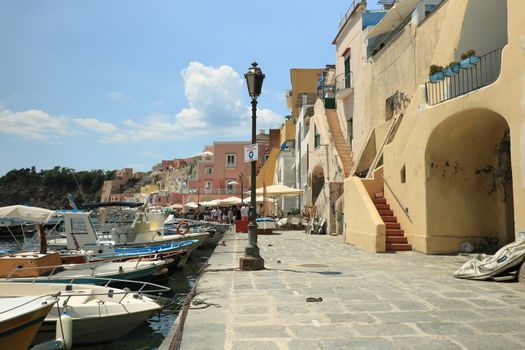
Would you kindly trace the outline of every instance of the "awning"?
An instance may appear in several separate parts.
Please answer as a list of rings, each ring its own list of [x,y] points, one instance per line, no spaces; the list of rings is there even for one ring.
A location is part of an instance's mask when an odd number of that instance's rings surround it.
[[[398,0],[400,1],[393,6],[387,13],[380,22],[369,31],[367,37],[368,38],[376,36],[390,32],[396,29],[415,9],[420,1],[421,0]]]
[[[299,189],[292,188],[284,185],[269,185],[271,186],[266,186],[266,191],[268,196],[272,197],[287,196],[296,196],[301,195],[305,192],[303,190]],[[256,194],[259,195],[263,195],[264,189],[264,187],[261,187],[256,190]]]
[[[0,207],[0,217],[12,217],[24,220],[37,222],[42,223],[46,222],[49,217],[55,212],[44,208],[25,206],[21,205],[15,205],[13,206]]]

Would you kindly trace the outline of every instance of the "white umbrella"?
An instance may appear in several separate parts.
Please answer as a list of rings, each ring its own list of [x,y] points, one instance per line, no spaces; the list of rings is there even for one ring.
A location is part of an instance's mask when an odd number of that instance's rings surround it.
[[[268,196],[274,197],[285,196],[296,196],[300,195],[304,193],[304,191],[300,189],[297,189],[283,185],[269,185],[271,186],[266,186],[266,191]],[[256,194],[259,195],[263,195],[264,191],[264,187],[261,187],[256,190]]]
[[[42,223],[46,222],[49,217],[55,212],[44,208],[25,206],[21,205],[16,205],[12,206],[0,207],[0,217],[15,217],[20,219]]]
[[[264,202],[264,198],[261,194],[260,196],[256,196],[256,203],[262,203]],[[244,203],[249,205],[251,202],[251,197],[246,197],[248,198],[244,198]],[[275,200],[272,198],[267,198],[268,202],[272,202]]]
[[[220,200],[220,205],[232,205],[241,204],[241,198],[234,196],[233,196]]]
[[[200,206],[209,207],[218,206],[220,204],[220,200],[216,199],[212,200],[199,203],[202,205]]]
[[[174,204],[170,206],[169,207],[169,208],[176,209],[182,209],[183,207],[183,205],[178,203]]]
[[[198,207],[197,203],[193,202],[189,202],[183,205],[185,206],[192,209],[198,208]]]

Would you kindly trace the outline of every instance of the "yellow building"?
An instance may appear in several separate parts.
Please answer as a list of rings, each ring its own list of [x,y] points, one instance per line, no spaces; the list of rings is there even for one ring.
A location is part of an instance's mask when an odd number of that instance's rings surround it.
[[[352,171],[362,176],[345,179],[345,241],[375,252],[410,248],[430,254],[459,252],[466,242],[481,250],[506,244],[525,235],[525,42],[525,3],[520,0],[417,1],[400,0],[381,22],[367,33],[368,44],[366,57],[365,94],[366,109],[364,129],[367,139]],[[446,77],[434,76],[435,82],[428,81],[430,65],[446,66],[455,61],[461,66],[451,64]],[[476,57],[466,53],[471,49],[475,50]]]
[[[146,195],[160,191],[160,187],[159,184],[155,183],[151,184],[149,184],[141,187],[140,190],[140,194],[142,195]]]

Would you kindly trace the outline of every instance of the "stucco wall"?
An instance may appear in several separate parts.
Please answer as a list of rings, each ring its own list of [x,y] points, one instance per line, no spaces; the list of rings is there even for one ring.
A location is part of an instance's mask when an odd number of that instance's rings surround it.
[[[384,252],[386,247],[385,226],[374,205],[368,192],[363,184],[362,179],[355,177],[348,177],[344,182],[345,205],[344,206],[345,230],[344,237],[346,243],[352,244],[371,252]]]
[[[508,44],[502,52],[502,69],[498,80],[492,84],[434,106],[428,106],[425,96],[425,88],[430,64],[445,64],[453,60],[461,39],[464,46],[470,48],[475,42],[468,42],[462,34],[468,32],[468,22],[463,21],[468,7],[486,5],[484,1],[444,1],[440,8],[418,26],[402,32],[396,41],[383,48],[368,66],[371,79],[367,85],[367,130],[382,123],[385,113],[385,100],[399,89],[411,99],[395,138],[384,150],[384,177],[389,186],[385,188],[385,195],[414,249],[427,253],[449,253],[458,251],[460,243],[476,234],[503,240],[501,216],[501,205],[496,201],[486,199],[490,183],[489,178],[475,172],[489,163],[494,155],[494,141],[500,137],[504,123],[496,122],[498,115],[504,118],[510,129],[512,173],[512,190],[514,209],[514,235],[525,232],[525,19],[525,2],[509,0],[507,14]],[[476,111],[470,118],[460,121],[448,133],[438,131],[451,118],[461,117],[461,111]],[[345,221],[357,218],[346,211],[347,203],[352,203],[351,192],[345,194]],[[500,16],[483,29],[501,31],[492,26],[503,25]],[[400,170],[406,168],[406,183],[401,182]],[[456,131],[464,140],[450,142]],[[463,170],[454,173],[455,162],[459,163]],[[468,207],[472,210],[466,215],[460,216]],[[498,188],[495,197],[502,197]],[[444,154],[456,157],[449,160]],[[405,216],[402,207],[410,214]]]

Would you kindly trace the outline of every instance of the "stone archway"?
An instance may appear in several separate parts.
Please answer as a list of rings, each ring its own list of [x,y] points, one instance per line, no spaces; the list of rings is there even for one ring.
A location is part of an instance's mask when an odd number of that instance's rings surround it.
[[[324,170],[321,166],[317,165],[312,171],[312,203],[315,204],[320,193],[325,183]]]
[[[467,241],[478,251],[495,249],[514,240],[514,219],[510,149],[509,125],[501,115],[485,109],[471,109],[451,116],[435,128],[428,140],[425,156],[426,160],[427,250],[430,253],[446,253],[457,252],[468,247]]]

